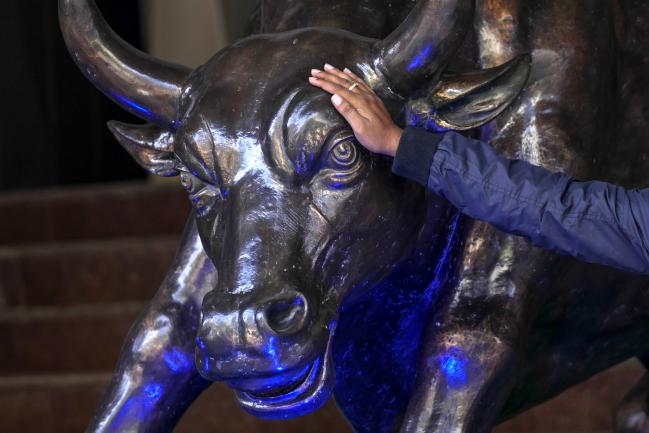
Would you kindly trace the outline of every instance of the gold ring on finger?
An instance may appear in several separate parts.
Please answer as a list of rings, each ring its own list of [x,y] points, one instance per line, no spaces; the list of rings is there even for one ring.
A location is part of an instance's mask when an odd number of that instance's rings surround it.
[[[359,83],[355,82],[348,88],[349,91],[353,91],[355,88],[359,86]]]

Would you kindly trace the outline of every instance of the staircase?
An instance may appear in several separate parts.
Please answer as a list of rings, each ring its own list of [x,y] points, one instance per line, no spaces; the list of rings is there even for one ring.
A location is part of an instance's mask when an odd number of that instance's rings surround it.
[[[158,286],[171,259],[188,210],[187,200],[179,190],[142,183],[50,190],[6,194],[0,198],[0,342],[3,355],[0,359],[0,431],[8,433],[45,432],[82,432],[109,378],[116,361],[123,338],[136,317]]]
[[[179,188],[142,182],[15,193],[0,195],[0,367],[0,433],[60,433],[83,432],[106,386],[128,329],[157,289],[172,258],[190,207],[185,195]],[[567,433],[609,431],[612,408],[643,371],[639,364],[630,362],[597,377],[550,402],[499,427],[497,433]],[[298,420],[266,423],[247,415],[237,407],[230,392],[224,385],[214,385],[193,405],[176,430],[181,433],[290,433],[352,433],[332,402],[317,413]]]

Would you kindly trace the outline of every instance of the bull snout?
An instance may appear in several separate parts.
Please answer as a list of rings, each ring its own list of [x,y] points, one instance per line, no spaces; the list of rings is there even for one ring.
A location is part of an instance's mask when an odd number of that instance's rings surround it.
[[[228,189],[228,205],[213,232],[211,242],[221,247],[211,251],[211,257],[218,270],[218,286],[204,297],[202,308],[202,320],[197,335],[196,363],[202,375],[211,380],[224,380],[237,389],[259,389],[259,380],[272,378],[282,383],[292,383],[303,375],[323,355],[329,340],[328,317],[322,304],[323,290],[314,277],[311,267],[312,259],[305,254],[303,225],[306,217],[302,210],[305,196],[301,190],[287,188],[282,179],[267,171],[260,169],[249,173]]]
[[[305,295],[296,290],[289,289],[267,299],[249,302],[244,305],[226,305],[221,294],[217,304],[211,304],[208,299],[204,304],[202,320],[197,337],[197,365],[204,376],[212,380],[228,380],[245,376],[263,376],[296,368],[312,357],[314,333],[318,333],[314,328],[314,303],[310,302]]]

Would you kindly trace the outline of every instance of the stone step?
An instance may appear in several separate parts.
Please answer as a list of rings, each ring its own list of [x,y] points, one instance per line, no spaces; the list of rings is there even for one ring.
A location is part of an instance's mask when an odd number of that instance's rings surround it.
[[[43,376],[0,377],[0,406],[2,413],[0,420],[0,430],[4,433],[59,433],[82,432],[86,427],[109,380],[109,374],[70,374],[69,375]],[[245,413],[237,405],[230,390],[224,384],[215,384],[202,395],[183,418],[173,433],[287,433],[298,432],[321,433],[353,433],[332,402],[318,412],[297,420],[268,422],[259,420]]]
[[[72,375],[45,376],[0,377],[0,431],[7,433],[34,433],[47,432],[56,433],[84,431],[110,378],[110,374],[90,374],[84,375],[70,374]]]
[[[159,237],[125,239],[0,247],[0,307],[17,307],[109,303],[129,301],[147,301],[153,296],[165,275],[179,242],[178,235],[170,235]]]
[[[64,307],[17,308],[0,310],[0,342],[2,342],[2,355],[0,359],[0,376],[71,372],[110,371],[114,368],[121,346],[130,327],[146,304],[139,302],[127,303]]]
[[[180,233],[190,210],[190,205],[185,193],[179,186],[159,185],[146,182],[130,182],[116,184],[73,187],[5,193],[0,196],[0,244],[14,244],[52,242],[57,241],[171,234]]]
[[[10,433],[43,432],[56,433],[81,432],[86,427],[109,380],[109,374],[72,374],[68,375],[0,377],[0,408],[4,408],[0,420],[0,431]],[[611,433],[611,413],[628,388],[645,372],[638,363],[631,361],[603,373],[548,402],[519,416],[495,429],[495,433]],[[319,411],[304,418],[287,421],[261,421],[244,413],[236,404],[230,391],[224,384],[215,384],[195,402],[181,421],[174,433],[287,433],[298,432],[321,433],[351,433],[352,431],[332,401]]]

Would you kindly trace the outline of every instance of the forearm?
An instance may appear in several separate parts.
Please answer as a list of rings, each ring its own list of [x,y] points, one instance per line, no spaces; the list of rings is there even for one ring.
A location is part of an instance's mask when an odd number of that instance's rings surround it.
[[[429,164],[425,182],[430,189],[446,198],[464,213],[474,218],[486,221],[507,232],[524,236],[537,245],[591,262],[649,274],[649,259],[647,254],[645,229],[649,220],[643,211],[649,201],[643,191],[628,191],[616,186],[600,182],[578,182],[561,173],[553,173],[523,161],[506,159],[500,156],[487,144],[452,133],[441,136],[408,129],[403,141],[428,140],[433,149],[421,150]],[[394,171],[424,183],[424,164],[420,161],[416,167],[405,168],[399,164],[414,158],[397,155]]]

